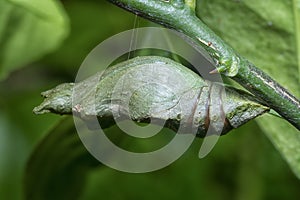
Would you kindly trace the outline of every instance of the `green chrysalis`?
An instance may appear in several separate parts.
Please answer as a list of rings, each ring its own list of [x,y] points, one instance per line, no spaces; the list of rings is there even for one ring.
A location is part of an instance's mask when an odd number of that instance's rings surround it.
[[[87,122],[91,117],[97,116],[102,128],[108,127],[114,125],[114,119],[124,116],[128,117],[132,120],[139,122],[148,122],[153,119],[165,121],[164,126],[176,131],[181,124],[198,128],[197,135],[204,137],[208,128],[211,124],[217,129],[221,129],[223,135],[233,128],[237,128],[248,121],[269,110],[270,109],[257,100],[250,94],[234,88],[205,80],[191,70],[180,64],[170,59],[157,56],[145,56],[134,58],[118,64],[109,68],[102,73],[97,74],[79,83],[66,83],[59,85],[53,89],[43,92],[44,102],[33,110],[35,114],[41,114],[50,112],[60,114],[74,114]],[[223,117],[224,119],[220,128],[217,122]]]

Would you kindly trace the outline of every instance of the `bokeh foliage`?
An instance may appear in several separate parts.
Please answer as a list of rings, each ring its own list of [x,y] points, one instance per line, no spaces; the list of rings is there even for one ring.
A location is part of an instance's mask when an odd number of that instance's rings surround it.
[[[31,21],[29,25],[23,24],[24,29],[19,29],[22,22],[11,21],[12,16],[0,11],[0,74],[11,74],[0,82],[0,199],[24,199],[27,194],[28,199],[65,199],[69,198],[88,199],[102,198],[111,199],[145,199],[164,198],[181,199],[185,198],[194,199],[298,199],[300,183],[268,138],[271,138],[276,147],[292,156],[300,155],[297,151],[283,149],[295,147],[289,143],[300,141],[299,133],[283,120],[268,116],[259,118],[221,138],[209,156],[200,160],[197,156],[202,140],[198,138],[185,155],[172,165],[159,171],[145,174],[125,174],[100,165],[85,151],[76,134],[71,120],[60,122],[63,117],[51,115],[34,116],[31,109],[41,101],[39,93],[60,83],[73,81],[82,60],[96,45],[110,36],[133,27],[135,16],[104,1],[90,0],[39,1],[29,0],[27,6],[17,6],[24,1],[10,0],[0,0],[0,10],[15,6],[17,10],[16,20],[24,15],[24,8],[28,8]],[[298,67],[300,66],[296,58],[297,47],[294,41],[297,33],[293,27],[297,22],[293,16],[292,1],[271,1],[247,0],[241,1],[201,0],[198,5],[199,15],[204,21],[239,52],[251,60],[299,97]],[[54,20],[49,20],[37,13],[50,13]],[[122,145],[146,145],[143,143],[128,142]],[[119,133],[118,129],[114,127],[108,132]],[[286,145],[281,145],[283,140],[292,135],[292,139],[284,141]],[[13,41],[13,35],[19,35],[20,39]],[[67,38],[62,41],[70,27],[70,32]],[[141,20],[140,25],[147,25],[147,21]],[[1,23],[9,17],[9,24]],[[278,131],[282,132],[282,137],[277,137]],[[9,46],[11,42],[18,45]],[[31,10],[39,10],[32,14]],[[13,63],[8,65],[2,63]]]
[[[300,56],[299,58],[300,47],[298,41],[300,37],[300,31],[298,27],[300,23],[300,11],[299,2],[290,0],[284,1],[279,0],[265,1],[256,0],[230,1],[215,0],[211,1],[201,1],[198,5],[198,12],[200,17],[219,35],[232,46],[241,54],[247,58],[257,66],[266,72],[295,95],[299,98],[300,94],[299,73],[300,75]],[[269,115],[266,115],[257,121],[261,128],[274,144],[289,164],[294,172],[300,179],[300,135],[298,130],[285,121],[277,117]]]

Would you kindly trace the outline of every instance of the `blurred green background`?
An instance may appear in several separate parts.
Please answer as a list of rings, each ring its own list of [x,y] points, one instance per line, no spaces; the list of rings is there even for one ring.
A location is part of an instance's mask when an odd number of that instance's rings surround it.
[[[277,122],[289,126],[282,119],[276,119],[262,127],[260,123],[265,117],[259,118],[220,138],[212,152],[203,159],[197,158],[202,139],[196,139],[190,149],[178,160],[170,166],[158,171],[144,174],[130,174],[116,171],[100,164],[87,153],[78,138],[71,120],[57,115],[50,114],[37,116],[32,113],[32,109],[42,101],[40,93],[61,83],[73,81],[77,71],[87,54],[98,44],[109,37],[122,31],[133,28],[135,16],[105,1],[88,0],[40,1],[31,0],[24,4],[17,0],[0,0],[0,72],[1,76],[0,93],[0,199],[108,199],[232,199],[242,200],[277,199],[300,199],[300,182],[269,139],[278,147],[276,140],[272,140],[272,133],[279,134],[280,130],[273,131]],[[212,12],[221,8],[238,12],[246,8],[250,16],[245,18],[254,20],[254,24],[261,24],[269,31],[277,33],[291,42],[292,30],[279,26],[290,27],[275,17],[270,21],[273,25],[266,23],[265,17],[257,14],[265,4],[253,0],[250,7],[249,1],[231,1],[225,2],[216,1],[199,1],[199,16],[227,41],[254,62],[266,66],[267,60],[275,59],[271,50],[261,54],[248,44],[254,41],[243,42],[255,38],[253,26],[236,29],[231,32],[225,31],[229,26],[237,26],[234,20],[244,20],[234,18],[226,12]],[[276,44],[285,41],[268,41],[264,43],[263,36],[260,32],[257,37],[261,45],[261,50],[269,49],[282,50]],[[279,56],[282,62],[290,62],[296,47],[291,47],[288,53],[282,52]],[[279,82],[295,92],[299,89],[292,77],[291,83]],[[152,25],[148,21],[139,19],[141,27]],[[241,34],[240,38],[233,41],[234,34]],[[294,129],[289,127],[295,135],[300,133]],[[115,127],[109,131],[118,132]],[[221,22],[222,16],[228,20]],[[137,145],[131,142],[126,145]],[[290,76],[289,71],[285,76]],[[253,6],[256,2],[258,7]],[[244,50],[242,44],[246,45]]]

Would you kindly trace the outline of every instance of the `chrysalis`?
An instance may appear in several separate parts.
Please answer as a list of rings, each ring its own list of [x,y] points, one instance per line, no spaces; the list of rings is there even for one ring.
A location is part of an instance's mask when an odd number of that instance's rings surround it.
[[[79,83],[67,83],[59,85],[53,89],[42,93],[44,98],[44,102],[33,110],[35,114],[41,114],[50,112],[60,114],[73,114],[88,122],[91,117],[97,116],[102,128],[104,128],[114,125],[114,119],[126,116],[134,121],[141,122],[145,122],[161,120],[165,121],[164,126],[176,131],[180,125],[196,127],[198,136],[205,136],[207,130],[210,125],[214,125],[217,130],[219,125],[215,122],[223,116],[224,119],[220,128],[223,135],[233,128],[237,128],[248,121],[269,110],[270,109],[258,101],[250,94],[234,88],[205,80],[191,70],[176,62],[167,58],[155,56],[144,56],[142,57],[137,57],[108,68],[105,72],[97,74]]]

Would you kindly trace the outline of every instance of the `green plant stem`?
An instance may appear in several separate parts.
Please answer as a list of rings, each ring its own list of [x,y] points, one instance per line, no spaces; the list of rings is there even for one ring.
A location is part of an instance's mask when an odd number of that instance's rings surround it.
[[[129,11],[167,27],[174,29],[188,36],[198,45],[202,46],[209,54],[215,62],[218,72],[231,78],[240,84],[264,102],[297,128],[300,130],[300,103],[298,99],[291,94],[274,80],[247,60],[238,54],[209,28],[196,16],[193,7],[190,6],[193,1],[177,0],[108,0],[111,2]]]

